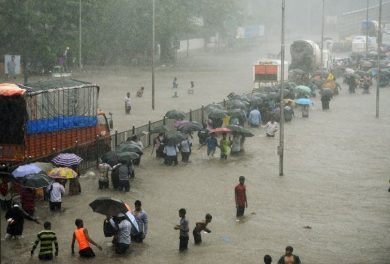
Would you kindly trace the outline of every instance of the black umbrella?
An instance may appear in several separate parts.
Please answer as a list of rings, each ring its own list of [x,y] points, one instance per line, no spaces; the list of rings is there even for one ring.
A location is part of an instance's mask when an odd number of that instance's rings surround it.
[[[233,100],[227,102],[227,108],[230,109],[240,108],[241,109],[246,109],[248,105],[247,102],[245,102],[241,100],[237,99],[233,99]]]
[[[202,125],[200,123],[193,121],[192,122],[188,122],[181,125],[176,129],[180,131],[180,132],[187,133],[189,133],[195,131],[199,131],[203,129]]]
[[[323,88],[320,92],[321,95],[326,96],[332,97],[333,95],[333,90],[329,88]]]
[[[245,120],[246,116],[245,111],[244,111],[240,109],[232,109],[228,111],[228,115],[232,117],[235,117],[240,119]]]
[[[89,204],[93,211],[107,216],[115,216],[119,214],[120,213],[126,213],[128,210],[125,204],[120,200],[108,197],[99,197]]]
[[[18,180],[23,187],[35,189],[49,186],[53,181],[53,180],[44,173],[33,173],[35,174],[30,174],[23,177],[18,178]]]
[[[266,99],[267,97],[267,95],[268,94],[259,92],[255,92],[251,95],[257,98]]]
[[[299,75],[307,74],[304,70],[300,69],[293,69],[289,71],[289,75],[290,73],[295,74],[301,74]]]
[[[120,145],[117,150],[117,153],[124,152],[134,152],[140,155],[142,155],[143,154],[142,147],[133,143],[124,143]]]
[[[213,103],[215,104],[210,104],[205,107],[205,110],[208,112],[212,110],[217,109],[223,110],[224,108],[222,105],[218,104],[217,104]]]
[[[166,138],[169,145],[174,145],[178,144],[182,141],[187,138],[187,135],[186,135],[179,131],[173,131],[166,134]]]
[[[134,160],[140,157],[140,155],[134,152],[122,152],[118,153],[118,161],[122,163],[129,163],[133,160]]]
[[[175,110],[171,110],[169,111],[164,115],[169,119],[185,119],[186,115],[184,112]]]
[[[250,104],[254,106],[258,106],[262,104],[263,103],[263,99],[260,97],[256,96],[252,96],[250,99]]]
[[[209,111],[208,116],[210,118],[223,118],[227,113],[227,111],[225,110],[217,109],[213,109]]]
[[[150,133],[164,133],[168,131],[169,129],[168,130],[167,126],[163,125],[161,126],[159,126],[154,128],[150,130]]]
[[[226,127],[228,128],[232,131],[234,132],[232,133],[237,133],[243,136],[248,137],[253,137],[254,135],[251,131],[240,126],[234,125],[230,125]]]
[[[109,151],[105,153],[104,153],[102,157],[101,158],[102,162],[105,163],[109,164],[112,167],[119,163],[118,157],[118,153],[114,151]]]

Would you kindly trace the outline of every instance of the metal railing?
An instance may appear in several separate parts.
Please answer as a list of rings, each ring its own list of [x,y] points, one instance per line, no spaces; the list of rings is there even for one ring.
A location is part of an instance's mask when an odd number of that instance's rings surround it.
[[[111,149],[114,149],[121,144],[127,141],[131,137],[135,135],[139,136],[142,143],[144,147],[148,147],[152,145],[153,140],[151,131],[155,128],[164,125],[170,130],[175,130],[174,124],[174,120],[165,118],[154,122],[149,121],[148,124],[143,125],[138,127],[133,126],[132,129],[126,131],[120,132],[116,131],[110,136],[112,137],[111,144]],[[194,110],[190,110],[186,113],[185,119],[190,121],[194,121],[198,122],[202,124],[205,122],[206,115],[203,105],[201,108]]]
[[[54,151],[49,155],[43,157],[27,159],[21,164],[17,164],[17,166],[24,164],[36,162],[50,162],[54,157],[60,153],[74,153],[84,159],[79,166],[79,171],[82,173],[87,171],[87,170],[97,166],[103,154],[107,152],[109,149],[114,150],[121,144],[125,142],[130,138],[135,135],[139,136],[145,148],[146,148],[152,145],[154,136],[151,132],[154,128],[164,125],[170,130],[174,130],[177,128],[174,127],[175,121],[171,119],[167,119],[164,115],[163,119],[153,122],[150,121],[144,125],[136,127],[134,126],[128,130],[120,132],[116,131],[112,133],[110,139],[97,137],[95,141],[79,144],[67,149],[59,151]],[[207,119],[207,115],[203,106],[202,107],[194,110],[190,109],[189,112],[185,113],[185,120],[194,121],[204,124]],[[226,106],[226,100],[218,104]],[[15,168],[10,168],[11,172]]]

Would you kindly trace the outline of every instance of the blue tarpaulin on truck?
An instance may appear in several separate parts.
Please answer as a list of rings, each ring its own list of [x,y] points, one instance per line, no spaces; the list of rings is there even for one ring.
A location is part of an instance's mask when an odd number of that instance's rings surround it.
[[[86,127],[96,126],[97,122],[97,117],[91,116],[66,116],[62,117],[57,117],[48,119],[28,120],[27,123],[27,134],[35,134],[39,133],[54,132],[69,129],[81,128]]]

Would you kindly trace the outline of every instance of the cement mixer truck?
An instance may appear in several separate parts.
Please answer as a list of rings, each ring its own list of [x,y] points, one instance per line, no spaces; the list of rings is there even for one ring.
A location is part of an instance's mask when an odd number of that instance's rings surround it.
[[[317,70],[321,67],[321,51],[318,45],[314,42],[310,40],[297,40],[292,43],[290,47],[291,58],[291,62],[289,70],[299,69],[304,71],[308,73],[311,73]]]

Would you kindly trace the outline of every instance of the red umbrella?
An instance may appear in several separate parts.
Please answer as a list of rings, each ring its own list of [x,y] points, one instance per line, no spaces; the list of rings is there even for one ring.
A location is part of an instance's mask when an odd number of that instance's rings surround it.
[[[216,128],[209,131],[209,133],[214,133],[219,134],[230,133],[232,132],[229,128],[223,127],[219,127],[221,128]]]

